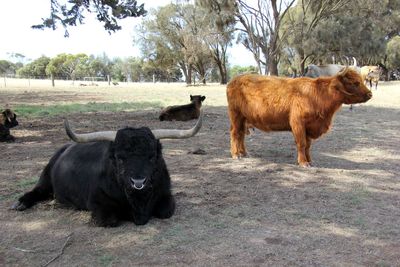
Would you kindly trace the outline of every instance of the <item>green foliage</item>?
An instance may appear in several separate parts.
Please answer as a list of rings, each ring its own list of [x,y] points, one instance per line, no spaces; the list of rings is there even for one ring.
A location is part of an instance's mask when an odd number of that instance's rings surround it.
[[[400,36],[397,36],[393,38],[388,42],[386,51],[387,57],[388,67],[392,68],[393,69],[400,69]]]
[[[133,102],[111,103],[101,103],[91,102],[84,104],[79,104],[53,105],[48,106],[36,105],[19,105],[14,108],[15,112],[20,116],[29,117],[54,116],[61,114],[64,114],[80,112],[108,112],[127,111],[142,110],[162,107],[162,103],[157,101],[152,102]]]
[[[50,61],[50,58],[46,57],[47,56],[43,56],[26,65],[22,67],[17,70],[17,74],[21,77],[30,78],[28,77],[42,78],[42,79],[46,77],[46,68]]]
[[[130,17],[136,17],[143,16],[147,13],[144,8],[144,4],[138,5],[136,0],[125,0],[121,1],[109,0],[68,0],[65,5],[62,0],[50,0],[51,6],[51,13],[49,18],[43,19],[41,24],[32,26],[32,28],[40,29],[49,28],[56,29],[58,24],[61,24],[65,30],[65,37],[69,36],[67,28],[71,26],[75,26],[78,24],[83,24],[84,18],[84,12],[95,13],[97,14],[97,20],[104,23],[104,28],[109,32],[114,32],[122,28],[118,24],[118,20]]]
[[[12,75],[15,71],[16,65],[13,63],[9,61],[5,60],[0,60],[0,74],[12,73]]]
[[[243,66],[240,66],[236,65],[229,69],[229,77],[232,78],[238,75],[245,73],[258,73],[258,71],[257,67],[253,66],[241,67]]]

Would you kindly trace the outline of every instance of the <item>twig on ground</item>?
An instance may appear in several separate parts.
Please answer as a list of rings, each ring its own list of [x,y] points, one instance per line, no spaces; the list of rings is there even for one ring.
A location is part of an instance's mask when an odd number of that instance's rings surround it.
[[[60,252],[58,254],[45,264],[42,266],[45,267],[47,266],[61,256],[64,252],[65,249],[70,239],[73,234],[73,232],[71,233],[67,236],[66,240],[61,248]]]
[[[33,253],[38,251],[32,250],[19,248],[17,247],[13,247],[13,249],[24,252],[26,252]]]

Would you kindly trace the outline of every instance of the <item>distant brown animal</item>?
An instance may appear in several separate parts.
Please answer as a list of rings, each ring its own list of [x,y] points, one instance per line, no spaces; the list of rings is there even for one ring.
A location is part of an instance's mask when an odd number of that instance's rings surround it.
[[[14,112],[9,109],[6,109],[0,113],[0,142],[14,142],[15,140],[14,136],[11,135],[9,129],[14,127],[18,125],[18,121],[16,120],[17,116]]]
[[[372,93],[363,83],[360,75],[355,71],[349,68],[345,68],[336,75],[331,77],[310,78],[306,77],[296,78],[285,78],[257,75],[246,75],[238,76],[231,81],[227,87],[228,112],[230,120],[231,154],[233,158],[239,158],[247,155],[244,140],[249,124],[263,131],[292,131],[297,147],[298,154],[297,161],[302,167],[308,167],[311,163],[310,149],[312,140],[316,139],[329,130],[335,112],[344,104],[350,104],[366,102],[372,97]]]
[[[165,121],[163,120],[170,121],[174,120],[179,121],[186,121],[199,118],[200,113],[200,109],[202,105],[202,103],[205,99],[206,97],[205,96],[197,95],[190,95],[190,99],[191,103],[190,104],[182,105],[169,106],[162,110],[160,115],[159,118],[160,121]]]
[[[361,75],[363,80],[367,85],[369,82],[369,86],[371,90],[372,88],[372,82],[376,83],[375,84],[375,88],[377,91],[377,86],[380,78],[381,70],[380,66],[365,66],[361,67]]]

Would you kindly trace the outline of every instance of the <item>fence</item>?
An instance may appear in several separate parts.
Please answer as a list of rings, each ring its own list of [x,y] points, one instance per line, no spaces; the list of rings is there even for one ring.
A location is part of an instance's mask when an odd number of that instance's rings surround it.
[[[35,77],[23,78],[13,75],[4,75],[0,79],[0,88],[15,87],[33,87],[37,86],[44,87],[53,87],[52,79],[48,78]],[[108,80],[103,77],[86,77],[80,80],[58,79],[54,80],[54,86],[58,87],[63,86],[113,86],[117,84],[106,81]]]

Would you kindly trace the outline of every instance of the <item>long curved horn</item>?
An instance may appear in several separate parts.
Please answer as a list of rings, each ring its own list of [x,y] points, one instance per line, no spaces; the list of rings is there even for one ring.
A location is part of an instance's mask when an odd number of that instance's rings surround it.
[[[89,133],[81,134],[77,134],[72,131],[69,125],[69,123],[67,119],[65,119],[64,122],[64,127],[69,138],[74,141],[78,143],[82,143],[96,141],[114,141],[116,136],[117,131],[106,131]]]
[[[106,131],[96,132],[81,134],[74,133],[70,127],[67,118],[64,121],[64,127],[69,138],[77,143],[81,143],[97,141],[114,141],[116,136],[117,131]],[[194,136],[200,129],[202,125],[203,113],[200,109],[200,115],[198,120],[196,124],[193,128],[187,130],[167,129],[163,129],[151,130],[156,139],[179,139],[188,138]]]
[[[343,67],[337,74],[337,75],[341,75],[342,76],[346,74],[349,69],[349,67],[347,66]]]
[[[357,61],[355,57],[353,57],[353,66],[356,67],[357,67]]]
[[[200,115],[195,126],[193,128],[186,130],[166,129],[162,129],[152,130],[152,132],[156,139],[179,139],[188,138],[194,136],[200,129],[202,125],[203,115],[203,110],[200,110]]]

